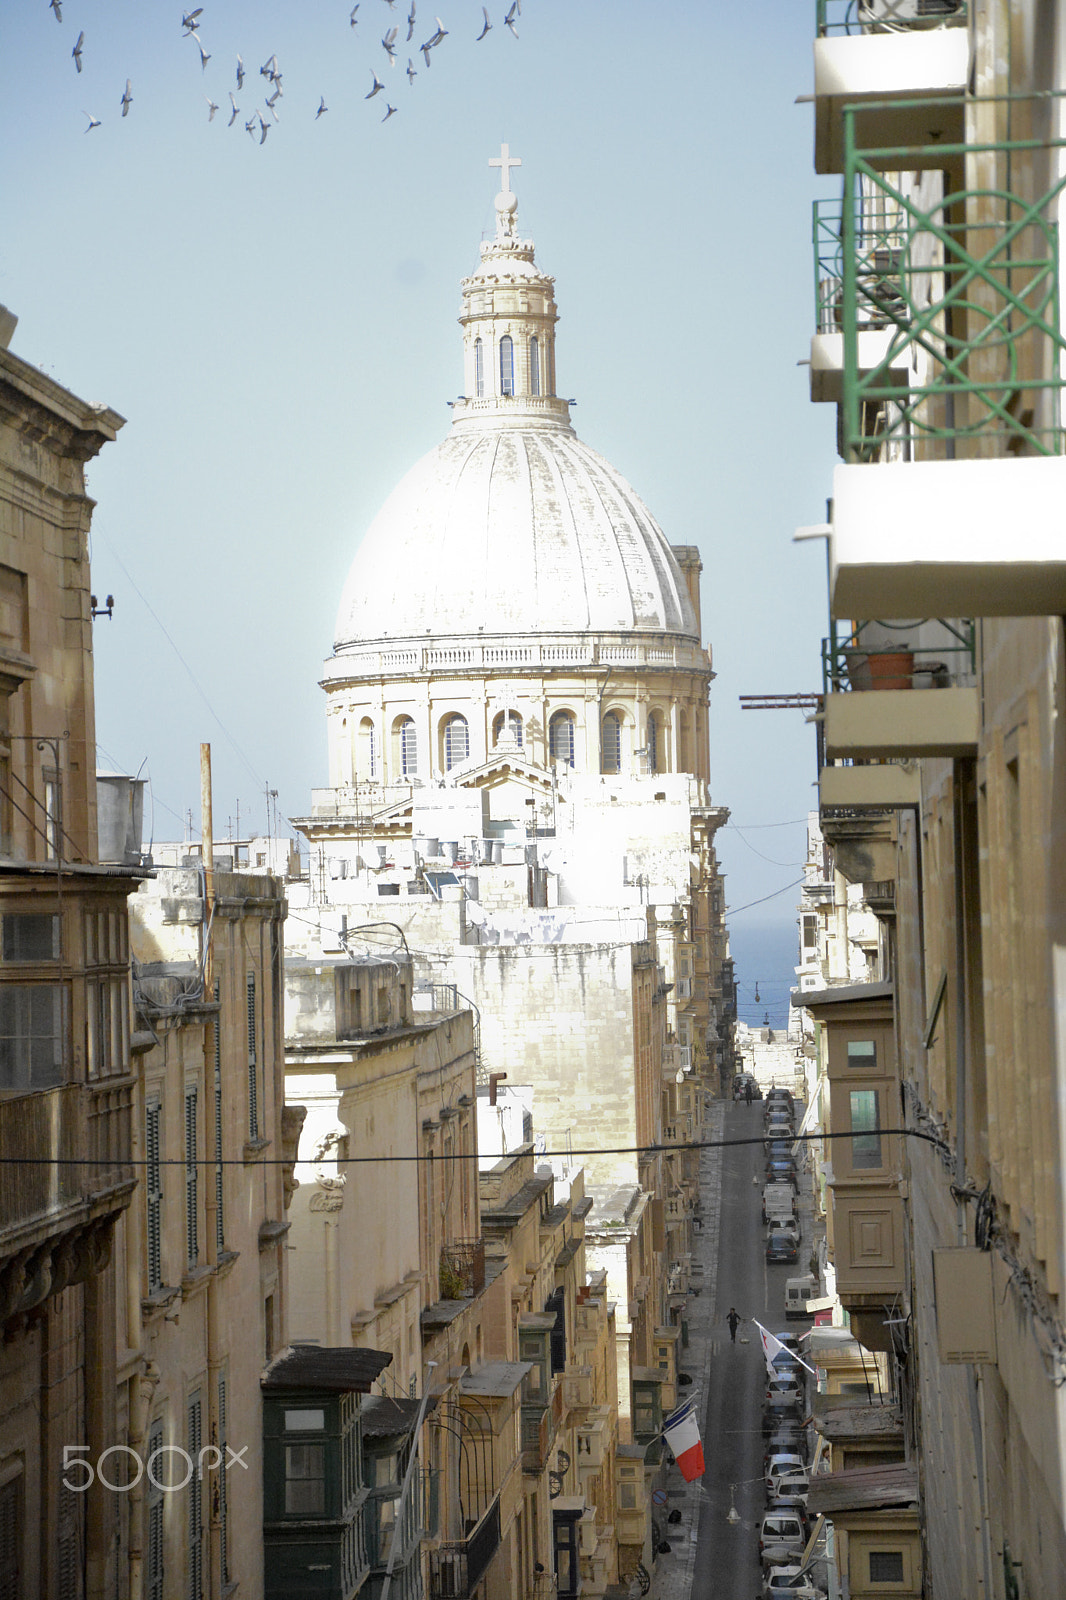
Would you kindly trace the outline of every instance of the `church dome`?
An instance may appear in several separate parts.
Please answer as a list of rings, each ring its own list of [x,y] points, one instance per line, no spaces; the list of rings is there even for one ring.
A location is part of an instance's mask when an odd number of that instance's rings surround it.
[[[376,641],[446,636],[622,632],[644,629],[698,638],[699,630],[684,578],[662,531],[632,486],[600,455],[580,441],[566,422],[493,412],[457,417],[450,435],[407,473],[371,526],[351,567],[338,614],[335,649]]]

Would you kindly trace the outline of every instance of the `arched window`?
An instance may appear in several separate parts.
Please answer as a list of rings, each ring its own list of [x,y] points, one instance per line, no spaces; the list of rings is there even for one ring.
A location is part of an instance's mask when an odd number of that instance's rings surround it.
[[[658,715],[652,711],[647,718],[646,744],[647,756],[647,769],[649,773],[657,773],[660,769],[659,763],[660,757],[660,737]]]
[[[360,721],[359,736],[359,776],[365,779],[374,779],[377,775],[378,756],[376,730],[371,719],[365,718]]]
[[[505,738],[519,748],[523,746],[523,728],[522,719],[516,711],[499,712],[493,720],[493,742],[495,747]]]
[[[687,712],[681,711],[679,715],[678,732],[678,768],[682,771],[692,771],[692,765],[690,720]]]
[[[601,726],[601,772],[606,773],[619,773],[621,768],[621,720],[617,713],[609,712],[604,716]]]
[[[446,771],[451,771],[456,765],[467,760],[469,751],[469,738],[467,720],[458,713],[448,718],[444,727],[444,763]]]
[[[499,348],[500,366],[500,394],[509,396],[514,394],[514,366],[513,343],[511,337],[506,335],[501,339]]]
[[[410,778],[417,775],[417,731],[413,719],[406,717],[401,719],[398,725],[399,741],[400,771],[403,777]]]
[[[484,397],[484,375],[483,344],[481,338],[477,337],[474,344],[474,361],[475,391],[476,397],[480,398]]]
[[[551,758],[573,767],[574,763],[575,731],[575,718],[567,711],[558,711],[552,715],[549,725],[549,745]]]
[[[533,336],[530,340],[529,354],[530,372],[530,393],[534,396],[539,396],[541,391],[540,384],[540,360],[539,343],[537,337]]]

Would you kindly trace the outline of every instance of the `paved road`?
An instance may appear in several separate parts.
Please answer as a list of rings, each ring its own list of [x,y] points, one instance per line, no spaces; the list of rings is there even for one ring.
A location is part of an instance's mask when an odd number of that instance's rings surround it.
[[[758,1554],[758,1527],[764,1504],[762,1481],[763,1441],[761,1424],[766,1372],[757,1330],[749,1319],[742,1322],[732,1345],[725,1316],[733,1305],[744,1319],[756,1318],[773,1332],[785,1326],[783,1311],[785,1279],[801,1268],[767,1265],[764,1258],[765,1230],[761,1220],[762,1148],[757,1145],[742,1145],[722,1151],[718,1254],[707,1399],[705,1453],[707,1460],[691,1593],[693,1600],[755,1600],[761,1593],[762,1574]],[[737,1138],[762,1134],[762,1101],[749,1107],[741,1103],[725,1106],[724,1136]],[[733,1527],[727,1522],[732,1484],[740,1522]]]

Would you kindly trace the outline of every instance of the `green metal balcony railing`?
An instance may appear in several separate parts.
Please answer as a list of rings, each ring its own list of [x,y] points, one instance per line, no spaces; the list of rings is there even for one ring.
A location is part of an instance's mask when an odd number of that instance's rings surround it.
[[[817,0],[817,29],[819,37],[876,32],[903,32],[965,22],[967,13],[966,0]]]
[[[972,678],[975,672],[975,626],[971,619],[925,619],[898,622],[872,621],[857,624],[852,631],[842,635],[834,626],[830,636],[822,640],[822,677],[824,694],[880,688],[907,689],[946,687]],[[932,622],[940,632],[935,642],[926,642]]]
[[[911,106],[927,117],[931,107],[963,107],[968,124],[965,143],[937,145],[937,163],[962,177],[913,183],[903,176],[928,159],[927,147],[859,148],[856,139],[856,106],[845,106],[845,180],[839,211],[839,252],[833,242],[836,213],[831,205],[818,206],[814,227],[819,325],[838,327],[843,335],[842,453],[847,461],[1064,453],[1061,404],[1066,348],[1060,318],[1057,202],[1066,185],[1065,138],[1030,131],[1055,117],[1057,94],[974,100],[891,102],[894,112]],[[887,349],[874,367],[859,368],[859,335],[872,325],[890,329]],[[1025,135],[980,137],[982,129],[1025,129]],[[910,386],[900,389],[899,368],[912,371]]]

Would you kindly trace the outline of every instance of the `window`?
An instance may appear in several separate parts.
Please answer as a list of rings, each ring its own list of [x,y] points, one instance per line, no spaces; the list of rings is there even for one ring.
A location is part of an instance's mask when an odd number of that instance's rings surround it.
[[[444,763],[446,771],[451,771],[454,767],[468,758],[469,748],[468,726],[465,718],[457,714],[447,718],[444,730]]]
[[[246,983],[247,1025],[248,1049],[248,1118],[249,1138],[256,1141],[259,1136],[257,1061],[256,1050],[257,1040],[256,1017],[256,979],[254,973],[248,973]]]
[[[500,394],[509,396],[514,394],[514,368],[513,343],[510,336],[506,335],[501,339],[499,349],[500,371]]]
[[[474,343],[474,360],[475,392],[476,398],[482,398],[484,394],[484,371],[483,348],[482,340],[479,336]]]
[[[198,1227],[197,1110],[197,1092],[195,1088],[186,1091],[184,1099],[185,1107],[186,1210],[186,1249],[188,1267],[193,1268],[198,1264],[199,1254]]]
[[[305,1516],[324,1515],[326,1507],[326,1488],[325,1479],[326,1453],[324,1443],[301,1442],[285,1445],[285,1512],[290,1515]]]
[[[164,1600],[164,1481],[161,1475],[162,1464],[165,1458],[162,1454],[164,1437],[162,1421],[157,1419],[150,1425],[147,1463],[151,1470],[147,1477],[147,1557],[145,1575],[145,1600]]]
[[[416,776],[418,768],[417,755],[417,734],[414,721],[410,718],[402,718],[399,724],[400,766],[402,777],[409,778]]]
[[[55,1087],[64,1081],[64,992],[59,984],[20,985],[0,985],[0,1090],[27,1092]]]
[[[653,712],[648,714],[647,723],[646,740],[648,771],[653,774],[659,771],[659,727],[657,714]]]
[[[203,1588],[203,1511],[201,1478],[199,1470],[193,1470],[188,1485],[188,1507],[186,1589],[188,1600],[202,1600]],[[199,1469],[202,1444],[202,1408],[200,1394],[196,1393],[189,1400],[187,1414],[187,1449],[190,1460]]]
[[[881,1168],[882,1158],[878,1099],[877,1090],[851,1090],[850,1094],[852,1165],[853,1169]]]
[[[563,762],[571,768],[574,764],[575,730],[575,719],[569,712],[559,711],[552,715],[549,725],[549,738],[550,754],[553,760]]]
[[[849,1067],[872,1069],[876,1068],[876,1045],[874,1040],[848,1040],[847,1045],[847,1063]]]
[[[215,1180],[216,1228],[216,1253],[222,1256],[225,1248],[225,1196],[223,1156],[223,1103],[222,1092],[220,1015],[216,1014],[214,1025],[214,1070],[213,1075],[214,1103]],[[217,979],[214,986],[215,1004],[219,1002],[220,986]]]
[[[903,1552],[899,1550],[891,1551],[871,1551],[869,1553],[869,1582],[874,1583],[904,1583],[904,1569]]]
[[[359,776],[365,779],[374,779],[377,775],[377,742],[375,726],[370,718],[363,718],[360,724],[359,737],[360,750],[359,755]]]
[[[161,1128],[161,1103],[157,1099],[147,1101],[146,1110],[147,1279],[149,1295],[162,1287],[161,1246],[161,1213],[162,1205],[160,1144]]]
[[[224,1465],[217,1473],[217,1500],[218,1506],[221,1577],[224,1585],[229,1581],[228,1556],[228,1503],[226,1471]],[[227,1458],[227,1389],[225,1377],[220,1376],[218,1383],[218,1446],[224,1462]]]
[[[30,913],[4,914],[2,921],[2,958],[5,963],[35,963],[56,961],[59,957],[59,934],[60,924],[58,915]]]
[[[20,1559],[23,1534],[22,1491],[22,1478],[21,1473],[0,1489],[0,1597],[10,1597],[14,1600],[22,1593],[20,1574]]]
[[[802,934],[804,950],[816,950],[818,946],[818,918],[813,915],[804,915],[802,919]],[[850,1059],[850,1044],[849,1046],[849,1061]]]
[[[601,772],[606,773],[619,773],[621,765],[621,722],[617,713],[609,712],[603,719],[601,727]]]
[[[503,739],[519,748],[523,747],[523,726],[522,719],[516,711],[499,712],[493,721],[493,738],[494,746],[499,744]]]
[[[49,858],[57,860],[60,856],[60,841],[63,827],[62,820],[62,793],[59,775],[54,769],[43,771],[44,788],[44,830],[46,851]]]
[[[541,391],[540,382],[540,362],[539,343],[537,337],[533,336],[530,340],[529,351],[530,381],[530,393],[534,396],[539,396]]]

